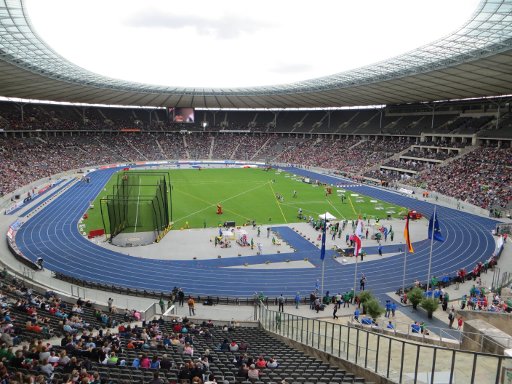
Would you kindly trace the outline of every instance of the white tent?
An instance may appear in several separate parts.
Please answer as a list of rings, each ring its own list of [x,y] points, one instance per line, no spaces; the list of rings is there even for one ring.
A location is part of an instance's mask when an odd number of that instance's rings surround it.
[[[328,221],[336,220],[336,217],[331,214],[332,213],[326,212],[325,213],[318,215],[319,219],[326,219]]]
[[[235,236],[234,232],[228,231],[222,231],[222,235],[224,239],[229,240],[235,240]]]

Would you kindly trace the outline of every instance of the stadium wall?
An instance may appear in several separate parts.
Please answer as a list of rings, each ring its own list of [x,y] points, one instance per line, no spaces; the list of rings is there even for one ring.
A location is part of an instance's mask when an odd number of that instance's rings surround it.
[[[466,321],[473,320],[480,320],[484,321],[488,323],[511,336],[512,334],[512,313],[499,313],[484,311],[457,310],[457,315],[461,315]],[[512,345],[508,347],[512,348]]]

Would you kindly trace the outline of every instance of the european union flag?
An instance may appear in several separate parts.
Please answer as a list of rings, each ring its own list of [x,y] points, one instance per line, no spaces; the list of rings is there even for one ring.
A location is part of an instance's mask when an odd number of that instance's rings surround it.
[[[434,213],[431,217],[429,221],[428,232],[428,238],[432,240],[432,232],[433,234],[433,239],[441,242],[445,241],[445,237],[441,234],[440,227],[438,219],[437,214]]]

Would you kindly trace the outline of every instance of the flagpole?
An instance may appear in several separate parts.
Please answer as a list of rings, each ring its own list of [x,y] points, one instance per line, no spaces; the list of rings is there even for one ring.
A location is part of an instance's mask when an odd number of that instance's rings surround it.
[[[322,238],[322,243],[321,248],[322,246],[321,252],[323,256],[322,257],[322,264],[321,283],[321,299],[323,302],[324,292],[324,282],[325,262],[325,252],[326,232],[327,222],[326,218],[326,214],[325,213],[324,220]]]
[[[431,238],[430,248],[429,261],[428,269],[427,282],[427,288],[426,292],[428,293],[428,292],[430,285],[431,266],[432,262],[432,256],[433,248],[434,236],[436,217],[436,210],[437,206],[435,205],[434,204],[434,209],[433,216],[431,232],[430,234]]]
[[[407,250],[408,246],[406,242],[404,249],[404,261],[403,276],[402,293],[406,294],[405,293],[405,288],[406,270],[407,254]]]
[[[324,274],[325,260],[322,260],[322,266],[321,283],[321,295],[323,301],[324,291]]]
[[[356,295],[357,279],[357,274],[358,260],[358,256],[355,256],[356,261],[355,264],[354,281],[354,299]]]
[[[354,237],[352,237],[354,244],[355,269],[354,274],[354,297],[355,297],[357,289],[357,276],[358,258],[358,254],[362,252],[361,251],[362,247],[357,245],[356,238],[359,239],[359,242],[362,243],[362,223],[360,217],[357,222],[357,224],[355,232],[352,236]]]

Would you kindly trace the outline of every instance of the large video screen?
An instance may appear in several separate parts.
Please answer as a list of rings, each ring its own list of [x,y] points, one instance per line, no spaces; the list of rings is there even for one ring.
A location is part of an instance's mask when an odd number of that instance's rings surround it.
[[[184,107],[178,107],[174,108],[172,107],[170,108],[169,109],[169,117],[173,122],[180,123],[194,123],[195,113],[194,108]]]

